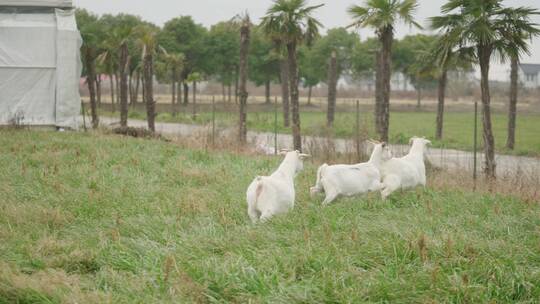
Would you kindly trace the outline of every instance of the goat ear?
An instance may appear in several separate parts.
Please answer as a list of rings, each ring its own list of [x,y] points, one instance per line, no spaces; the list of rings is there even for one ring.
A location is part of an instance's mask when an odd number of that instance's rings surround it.
[[[282,155],[283,156],[287,154],[288,152],[284,150],[282,150],[278,152],[278,155]]]
[[[432,144],[430,140],[425,139],[425,141],[426,145],[430,145],[431,147]]]
[[[299,156],[302,161],[303,159],[311,157],[311,155],[309,154],[300,153]]]

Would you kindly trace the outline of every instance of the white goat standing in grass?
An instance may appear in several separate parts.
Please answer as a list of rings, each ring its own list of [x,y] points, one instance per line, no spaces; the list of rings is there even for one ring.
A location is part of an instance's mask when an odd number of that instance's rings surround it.
[[[257,176],[249,186],[246,193],[248,206],[248,214],[254,224],[259,220],[263,222],[267,220],[274,215],[286,212],[293,208],[295,199],[294,176],[303,169],[303,159],[310,156],[307,154],[303,154],[298,151],[291,151],[289,152],[282,152],[279,154],[285,154],[285,158],[276,171],[269,176]]]
[[[424,138],[414,137],[410,139],[409,144],[413,143],[408,154],[400,158],[393,158],[384,163],[381,168],[382,184],[381,196],[384,200],[393,192],[399,189],[404,189],[416,187],[418,185],[426,186],[426,176],[424,160],[425,152],[428,144],[432,143]]]
[[[349,196],[366,193],[370,191],[379,191],[381,187],[381,179],[380,170],[382,163],[392,157],[391,152],[386,143],[372,142],[374,145],[369,161],[362,163],[350,165],[339,164],[330,166],[326,164],[321,165],[318,169],[317,174],[317,178],[315,186],[310,188],[311,195],[323,191],[326,193],[326,197],[322,204],[326,205],[332,202],[340,195]]]

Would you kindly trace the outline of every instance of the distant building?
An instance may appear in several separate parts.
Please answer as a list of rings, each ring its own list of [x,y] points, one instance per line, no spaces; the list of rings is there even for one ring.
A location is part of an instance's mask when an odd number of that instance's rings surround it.
[[[523,63],[519,65],[520,68],[518,72],[519,76],[520,82],[522,82],[525,88],[535,88],[540,87],[540,64],[525,64]]]
[[[346,89],[354,88],[358,88],[362,90],[370,92],[375,90],[375,82],[374,75],[368,74],[364,76],[357,79],[352,77],[350,74],[345,74],[339,79],[338,83],[338,87]],[[414,87],[403,73],[399,72],[393,72],[391,76],[391,89],[397,91],[413,91],[416,89]]]

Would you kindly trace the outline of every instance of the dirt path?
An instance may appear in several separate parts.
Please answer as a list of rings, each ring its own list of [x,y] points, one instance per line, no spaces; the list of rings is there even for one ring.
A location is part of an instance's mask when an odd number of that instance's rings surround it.
[[[497,171],[497,175],[501,177],[508,176],[524,175],[529,178],[540,179],[540,158],[526,157],[496,154]],[[474,156],[472,152],[450,149],[430,148],[427,153],[427,158],[434,166],[447,169],[462,170],[472,172]],[[336,139],[331,142],[324,138],[309,136],[303,137],[303,145],[307,151],[323,146],[330,146],[337,152],[345,153],[355,151],[355,143],[353,140],[341,139]],[[165,135],[180,136],[188,136],[198,132],[204,132],[208,130],[207,126],[174,123],[168,123],[156,122],[156,132]],[[250,142],[263,152],[272,153],[274,145],[274,133],[248,131],[248,138]],[[292,136],[288,134],[278,134],[277,143],[278,148],[290,148],[292,145]],[[407,145],[390,145],[395,156],[400,156],[406,154],[409,148]],[[104,125],[111,126],[119,123],[117,118],[100,117],[100,122]],[[129,120],[128,125],[135,127],[147,127],[146,121],[140,120]],[[483,153],[477,153],[477,166],[479,173],[483,166],[483,161],[484,157]],[[234,132],[237,130],[229,129],[221,132]]]

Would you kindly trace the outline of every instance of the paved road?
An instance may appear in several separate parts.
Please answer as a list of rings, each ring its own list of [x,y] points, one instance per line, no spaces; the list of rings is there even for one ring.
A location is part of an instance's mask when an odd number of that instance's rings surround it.
[[[502,177],[507,176],[524,175],[530,178],[540,179],[540,158],[526,157],[507,155],[502,155],[496,154],[497,171],[497,175]],[[473,168],[473,153],[471,152],[450,149],[430,148],[427,153],[427,158],[434,166],[457,170],[464,170],[472,172]],[[355,142],[351,140],[341,139],[335,139],[331,141],[322,137],[305,136],[303,139],[303,145],[308,152],[313,152],[321,147],[330,147],[336,151],[342,153],[355,151]],[[201,132],[209,132],[209,126],[173,123],[166,123],[156,122],[156,132],[166,135],[173,136],[189,136]],[[261,153],[272,153],[275,139],[273,133],[248,131],[248,139]],[[280,148],[288,148],[292,147],[292,136],[288,134],[278,134],[277,145]],[[391,145],[394,155],[399,156],[406,154],[409,148],[407,145]],[[118,124],[118,118],[100,117],[101,123],[108,126],[112,126]],[[129,125],[135,127],[147,127],[146,121],[138,120],[129,120]],[[481,170],[484,156],[483,153],[478,153],[477,157],[478,163],[478,170]],[[220,130],[220,135],[225,136],[232,132],[236,132],[236,128],[235,129]],[[366,144],[364,149],[369,149]]]

